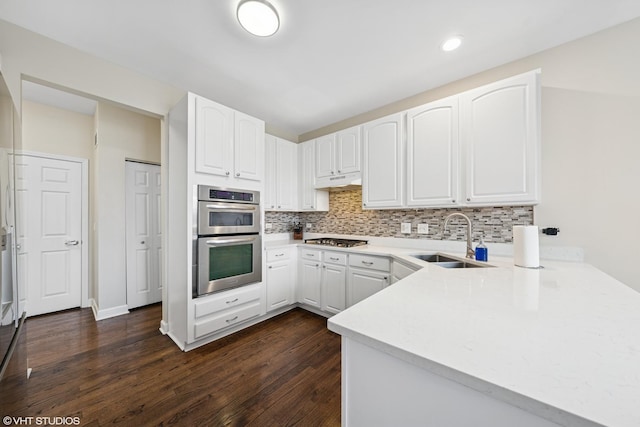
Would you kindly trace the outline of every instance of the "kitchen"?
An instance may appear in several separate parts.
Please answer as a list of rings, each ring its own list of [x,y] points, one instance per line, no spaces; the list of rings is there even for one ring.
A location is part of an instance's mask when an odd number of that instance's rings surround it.
[[[637,209],[635,197],[630,197],[629,184],[638,173],[631,162],[638,150],[631,141],[637,140],[637,126],[632,118],[637,115],[637,60],[628,54],[637,31],[638,22],[633,21],[608,30],[441,87],[398,105],[391,105],[366,117],[356,118],[299,137],[298,141],[306,141],[380,117],[537,68],[542,68],[542,202],[535,207],[535,223],[543,227],[559,227],[562,231],[557,237],[541,236],[541,249],[557,247],[580,247],[585,249],[585,260],[632,287],[639,288],[633,268],[635,238],[638,234],[637,224],[630,222],[621,227],[620,215]],[[121,69],[106,61],[87,59],[85,55],[7,24],[2,27],[3,74],[14,89],[22,73],[46,81],[163,115],[175,105],[182,94],[158,90],[162,85]],[[95,79],[88,83],[63,64],[57,69],[54,61],[36,59],[47,56],[47,52],[55,52],[60,56],[80,59],[89,66]],[[127,75],[128,89],[108,87],[101,82],[123,73]],[[429,223],[434,233],[440,225],[440,218]],[[391,235],[400,235],[400,220],[391,225],[399,229]],[[615,49],[610,49],[614,40],[622,45]],[[608,171],[605,181],[600,174],[603,169]],[[297,139],[283,133],[283,139]],[[351,225],[342,223],[346,230]],[[21,40],[33,42],[21,44]],[[320,233],[333,231],[322,229]],[[350,230],[342,234],[354,234]],[[491,260],[492,246],[489,242]]]

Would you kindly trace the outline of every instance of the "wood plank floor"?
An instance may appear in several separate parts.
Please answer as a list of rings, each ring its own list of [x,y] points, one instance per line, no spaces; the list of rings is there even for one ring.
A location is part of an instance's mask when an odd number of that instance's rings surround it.
[[[27,319],[27,339],[30,363],[34,369],[25,393],[16,393],[15,398],[2,402],[5,416],[79,416],[82,426],[118,425],[123,426],[340,426],[340,337],[327,330],[325,318],[297,309],[187,353],[182,352],[168,337],[161,335],[158,329],[161,313],[160,304],[131,311],[129,315],[95,322],[90,309],[74,310]]]

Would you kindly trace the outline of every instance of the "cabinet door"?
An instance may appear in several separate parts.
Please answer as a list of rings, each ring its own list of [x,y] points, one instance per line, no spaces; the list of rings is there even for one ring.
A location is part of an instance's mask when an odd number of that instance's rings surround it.
[[[276,172],[277,168],[276,157],[276,138],[271,135],[265,135],[265,189],[264,196],[262,200],[266,210],[275,210],[276,206],[276,183],[277,177]]]
[[[336,170],[335,165],[335,134],[331,134],[316,139],[316,154],[315,158],[316,164],[316,177],[320,178],[334,175]]]
[[[386,208],[403,207],[402,193],[403,189],[403,171],[404,153],[402,136],[403,132],[402,125],[402,114],[396,114],[373,121],[363,125],[363,208]]]
[[[240,179],[256,181],[260,181],[263,179],[264,149],[264,122],[255,118],[239,112],[234,113],[235,119],[234,170],[235,178]]]
[[[292,264],[287,261],[283,262],[271,263],[267,266],[266,280],[267,292],[267,311],[269,311],[289,305],[293,303],[292,298],[292,289],[293,283]]]
[[[297,198],[296,196],[297,180],[297,149],[296,144],[285,140],[278,139],[276,143],[276,154],[277,162],[276,178],[277,210],[295,210]]]
[[[341,174],[360,172],[360,160],[361,156],[360,145],[360,136],[361,130],[360,126],[359,126],[341,131],[336,134],[336,173]]]
[[[315,140],[311,140],[298,145],[299,155],[299,196],[300,210],[328,211],[328,190],[315,190]]]
[[[321,291],[321,274],[322,270],[319,262],[313,261],[303,260],[300,265],[300,278],[298,296],[298,302],[319,308],[321,307],[320,301]]]
[[[348,292],[348,306],[351,306],[378,292],[388,285],[389,281],[389,273],[377,272],[352,268],[349,269]]]
[[[470,204],[493,205],[497,204],[534,203],[538,201],[539,175],[539,73],[535,71],[507,79],[466,92],[460,96],[461,108],[461,137],[465,154],[466,188],[465,203]]]
[[[233,121],[234,115],[233,110],[209,100],[199,97],[195,97],[195,125],[196,129],[195,136],[195,168],[196,172],[206,173],[215,175],[228,176],[232,173],[233,159]]]
[[[454,205],[458,200],[458,161],[459,157],[458,120],[458,97],[450,97],[408,111],[407,116],[407,206],[414,207],[433,207]]]
[[[322,310],[331,313],[338,313],[346,308],[346,267],[344,266],[328,264],[324,264],[323,267],[322,294],[323,292]]]

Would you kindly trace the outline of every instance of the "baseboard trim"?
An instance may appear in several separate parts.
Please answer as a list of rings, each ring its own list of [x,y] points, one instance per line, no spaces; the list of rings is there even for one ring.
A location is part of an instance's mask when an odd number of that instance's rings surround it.
[[[167,335],[169,332],[169,325],[167,321],[161,320],[159,330],[163,335]]]
[[[110,318],[119,316],[125,314],[129,313],[128,307],[126,305],[114,307],[106,309],[101,310],[96,303],[95,299],[90,299],[90,304],[96,321],[104,320]]]

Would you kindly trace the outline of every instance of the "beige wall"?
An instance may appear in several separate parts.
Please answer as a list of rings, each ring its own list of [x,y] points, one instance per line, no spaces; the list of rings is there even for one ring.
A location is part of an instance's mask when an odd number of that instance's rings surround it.
[[[13,134],[12,129],[13,105],[10,97],[6,96],[0,96],[0,148],[11,149],[13,148]],[[3,84],[1,74],[0,76],[0,84]]]
[[[33,151],[51,154],[76,157],[90,160],[92,154],[94,117],[29,101],[22,101],[23,150]]]
[[[556,246],[579,246],[585,249],[585,260],[640,292],[640,275],[633,270],[637,260],[637,242],[640,235],[640,225],[635,218],[640,210],[640,202],[635,183],[640,181],[640,168],[637,163],[640,158],[640,57],[637,53],[637,42],[640,38],[640,18],[593,35],[418,95],[300,136],[299,140],[303,141],[355,125],[513,75],[537,68],[542,68],[542,202],[535,208],[534,221],[540,227],[557,226],[562,230],[557,237],[541,236],[541,245]]]
[[[95,298],[101,310],[126,306],[125,212],[125,159],[132,159],[159,163],[161,154],[161,124],[160,120],[119,108],[105,102],[100,102],[96,113],[97,143],[95,150],[95,195],[93,201],[94,223],[96,242],[93,261],[97,284],[97,294]]]

